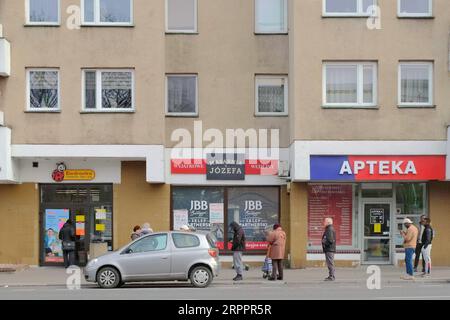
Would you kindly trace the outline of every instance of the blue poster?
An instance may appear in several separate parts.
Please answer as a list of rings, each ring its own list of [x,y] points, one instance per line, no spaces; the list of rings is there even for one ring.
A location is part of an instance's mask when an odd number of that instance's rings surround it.
[[[62,245],[61,241],[59,239],[59,233],[65,222],[69,219],[70,213],[69,209],[46,209],[45,214],[45,227],[44,242],[45,258],[45,262],[56,262],[58,263],[63,262]]]

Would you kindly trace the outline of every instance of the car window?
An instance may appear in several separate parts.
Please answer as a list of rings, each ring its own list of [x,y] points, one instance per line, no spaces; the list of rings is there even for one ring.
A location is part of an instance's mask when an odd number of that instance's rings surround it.
[[[160,251],[166,249],[167,245],[167,234],[156,234],[158,235],[154,235],[148,236],[132,244],[129,248],[132,254],[133,253],[147,252],[156,251]]]
[[[175,246],[175,247],[180,248],[185,248],[196,247],[200,246],[200,241],[198,237],[194,235],[177,233],[173,233],[172,236]]]

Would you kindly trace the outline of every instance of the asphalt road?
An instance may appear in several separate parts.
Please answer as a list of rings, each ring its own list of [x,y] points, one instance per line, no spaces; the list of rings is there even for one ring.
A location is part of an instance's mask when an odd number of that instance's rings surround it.
[[[260,285],[240,283],[227,285],[217,284],[205,289],[197,289],[185,284],[149,284],[129,285],[119,289],[106,290],[89,285],[77,290],[69,290],[62,286],[32,287],[0,287],[0,300],[93,300],[97,299],[106,300],[214,300],[262,300],[266,299],[273,300],[292,300],[343,299],[347,300],[374,299],[398,300],[402,299],[425,300],[429,299],[436,300],[450,300],[450,283],[434,283],[430,284],[407,282],[400,284],[386,285],[378,290],[369,290],[365,286],[356,284],[330,283],[324,283],[303,285],[295,284],[284,284],[279,282]]]

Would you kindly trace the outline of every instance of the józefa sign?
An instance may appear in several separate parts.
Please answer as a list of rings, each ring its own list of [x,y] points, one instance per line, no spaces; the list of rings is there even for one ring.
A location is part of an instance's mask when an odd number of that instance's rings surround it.
[[[445,156],[435,156],[430,156],[310,156],[310,173],[312,181],[368,181],[391,180],[408,180],[412,181],[423,180],[445,180]]]
[[[207,174],[207,159],[171,159],[171,174]],[[278,160],[253,160],[245,159],[245,175],[278,175]]]

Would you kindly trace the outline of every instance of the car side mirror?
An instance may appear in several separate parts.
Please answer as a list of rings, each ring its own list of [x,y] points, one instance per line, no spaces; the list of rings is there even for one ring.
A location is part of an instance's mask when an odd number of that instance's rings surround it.
[[[130,248],[128,248],[122,253],[127,254],[129,254],[133,252],[134,251]]]

